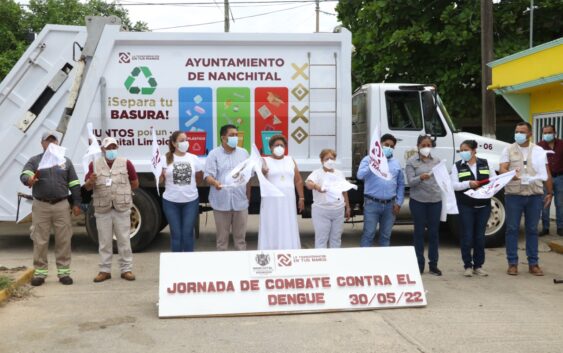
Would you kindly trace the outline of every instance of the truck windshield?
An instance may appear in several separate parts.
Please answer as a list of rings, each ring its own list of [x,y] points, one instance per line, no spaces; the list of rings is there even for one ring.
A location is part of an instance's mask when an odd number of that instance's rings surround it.
[[[449,127],[452,132],[458,132],[458,131],[453,122],[442,101],[440,96],[438,94],[437,98],[438,102],[438,108],[445,119]]]

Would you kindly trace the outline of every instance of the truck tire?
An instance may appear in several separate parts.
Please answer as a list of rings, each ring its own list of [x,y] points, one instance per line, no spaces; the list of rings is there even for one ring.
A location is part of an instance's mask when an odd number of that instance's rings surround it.
[[[504,191],[499,191],[491,200],[491,205],[492,207],[485,234],[485,247],[490,248],[503,246],[505,241],[506,221],[506,212],[504,204]],[[458,215],[448,215],[448,224],[450,232],[459,240],[461,239],[460,232],[460,223]]]
[[[131,210],[131,235],[130,235],[132,251],[137,252],[144,250],[153,240],[160,230],[162,222],[161,211],[158,202],[147,192],[141,189],[134,190],[133,203]],[[94,207],[90,204],[86,217],[86,229],[88,234],[93,241],[98,243],[98,234],[96,226],[95,213]],[[114,252],[118,249],[114,238]]]

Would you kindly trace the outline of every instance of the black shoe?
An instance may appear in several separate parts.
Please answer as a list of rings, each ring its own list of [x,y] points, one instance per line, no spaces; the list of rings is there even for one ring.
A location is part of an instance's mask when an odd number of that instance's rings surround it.
[[[557,233],[559,236],[563,236],[563,228],[559,228],[558,230],[557,228]]]
[[[31,285],[34,286],[40,286],[45,283],[45,279],[44,277],[40,277],[34,276],[31,280]]]
[[[549,234],[549,229],[543,229],[542,232],[539,233],[540,238],[542,236],[550,235]]]
[[[72,285],[73,283],[73,281],[71,277],[69,276],[59,277],[59,282],[63,284],[64,285]]]
[[[442,276],[442,271],[436,267],[430,267],[429,269],[429,273],[436,276]]]

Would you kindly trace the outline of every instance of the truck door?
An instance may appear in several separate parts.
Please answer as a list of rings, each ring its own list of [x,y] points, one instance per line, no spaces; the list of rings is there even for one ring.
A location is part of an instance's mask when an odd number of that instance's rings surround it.
[[[446,161],[446,165],[449,171],[455,160],[455,146],[453,146],[454,140],[452,131],[445,126],[444,119],[439,113],[437,109],[437,97],[434,96],[434,90],[426,90],[421,92],[422,109],[424,117],[424,126],[426,134],[431,136],[435,141],[435,147],[432,153],[433,156]]]
[[[403,168],[407,159],[417,152],[416,146],[416,142],[419,135],[424,134],[424,129],[423,116],[421,110],[420,92],[412,90],[388,90],[380,98],[385,101],[381,103],[381,116],[388,119],[381,119],[381,134],[389,133],[396,137],[397,143],[393,157],[397,158]]]

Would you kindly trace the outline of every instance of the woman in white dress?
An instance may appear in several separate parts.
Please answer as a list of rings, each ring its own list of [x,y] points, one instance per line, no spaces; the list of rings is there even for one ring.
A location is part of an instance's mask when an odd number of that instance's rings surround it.
[[[265,157],[263,161],[263,172],[268,180],[283,193],[285,197],[265,197],[261,199],[260,222],[258,241],[258,250],[270,250],[297,249],[301,248],[297,218],[297,213],[295,195],[296,188],[299,196],[297,207],[300,213],[304,208],[304,193],[303,182],[296,164],[292,157],[285,155],[287,140],[283,135],[275,135],[270,138],[269,145],[273,157]]]

